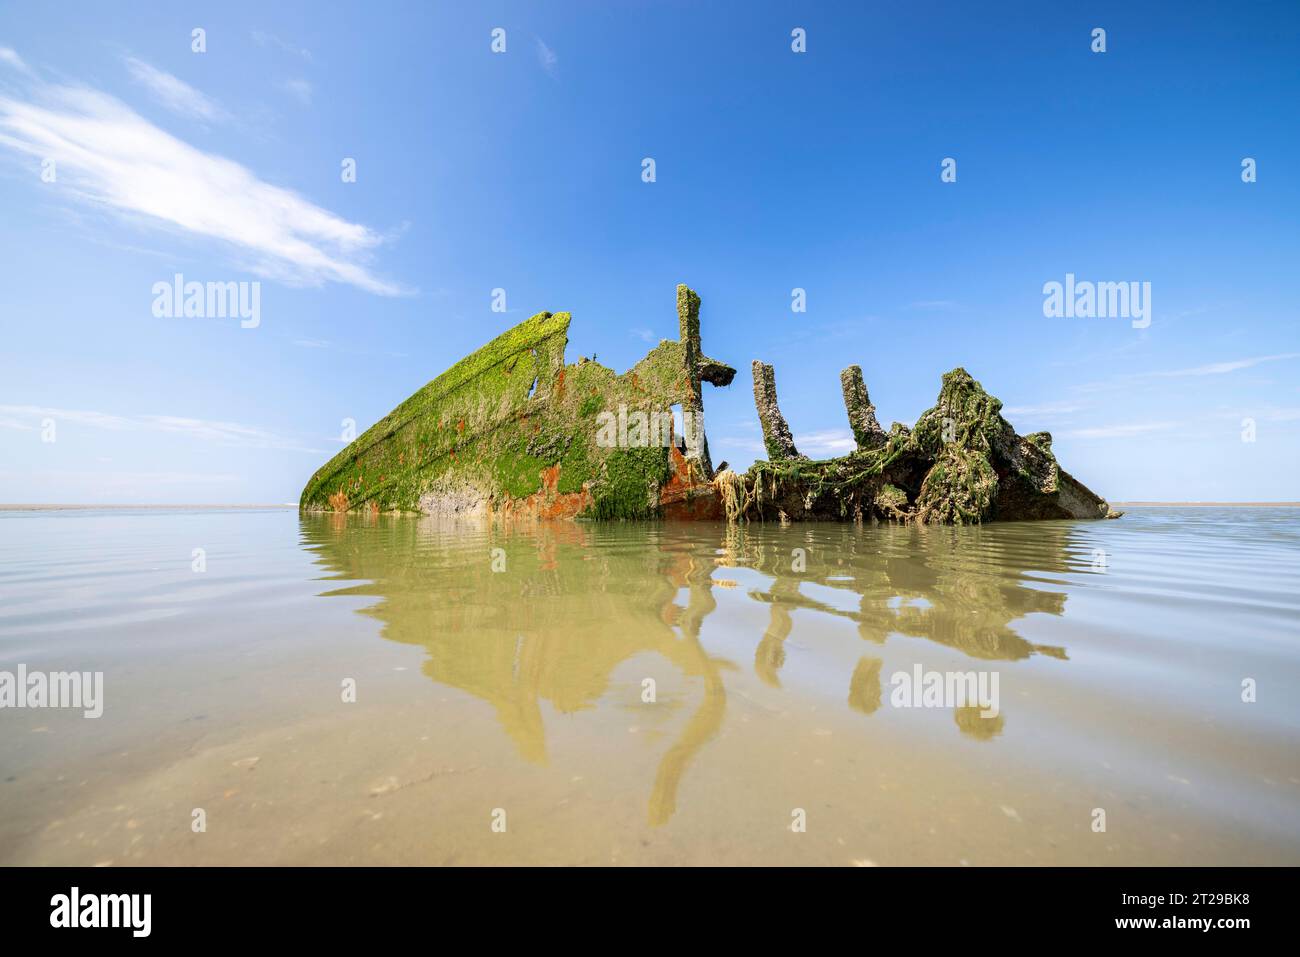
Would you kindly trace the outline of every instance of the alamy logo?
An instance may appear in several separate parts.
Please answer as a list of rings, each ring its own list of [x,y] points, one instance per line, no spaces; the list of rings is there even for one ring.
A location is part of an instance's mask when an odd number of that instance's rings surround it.
[[[247,329],[260,326],[260,281],[201,282],[195,281],[186,282],[182,273],[176,273],[171,283],[163,281],[154,283],[152,287],[153,300],[152,311],[155,318],[239,318],[241,327]]]
[[[920,664],[916,664],[911,672],[897,671],[891,677],[891,705],[896,708],[953,708],[980,707],[980,718],[996,718],[1000,712],[999,701],[999,672],[986,672],[924,671]]]
[[[703,446],[703,414],[688,410],[683,413],[681,433],[676,432],[673,413],[668,411],[655,411],[629,410],[625,404],[620,404],[617,412],[601,411],[596,416],[597,433],[596,444],[602,448],[627,448],[666,447],[676,444],[684,444],[687,453],[698,454]]]
[[[1151,282],[1106,282],[1076,281],[1074,273],[1066,273],[1065,282],[1049,281],[1042,286],[1044,298],[1043,315],[1049,318],[1130,318],[1133,328],[1147,328],[1151,322]]]
[[[16,708],[82,709],[84,718],[99,718],[103,712],[103,672],[29,672],[24,664],[18,664],[16,672],[0,670],[0,709]]]
[[[151,930],[151,894],[81,894],[78,887],[72,886],[70,894],[55,894],[50,901],[51,906],[50,925],[55,928],[131,928],[134,938],[149,937]]]

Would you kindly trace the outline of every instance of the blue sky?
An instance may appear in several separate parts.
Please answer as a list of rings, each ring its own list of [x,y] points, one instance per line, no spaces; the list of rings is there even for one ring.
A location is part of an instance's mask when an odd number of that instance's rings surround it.
[[[623,370],[675,327],[674,284],[685,281],[701,292],[705,351],[741,370],[730,389],[705,389],[712,457],[743,467],[761,453],[748,366],[754,357],[775,363],[781,402],[802,451],[824,457],[849,447],[837,372],[858,362],[882,420],[910,422],[934,401],[942,372],[961,364],[1002,400],[1019,431],[1050,430],[1063,465],[1110,500],[1300,500],[1300,337],[1298,320],[1300,5],[1281,3],[1045,4],[533,3],[97,3],[0,7],[0,502],[293,502],[315,468],[340,448],[344,418],[363,429],[444,368],[517,321],[542,309],[573,312],[569,351]],[[1044,283],[1078,279],[1151,283],[1152,321],[1044,317]],[[177,274],[195,282],[260,282],[260,320],[155,317],[153,286]],[[1256,159],[1258,182],[1242,183],[1242,158]],[[940,182],[943,158],[957,160],[957,182]],[[508,313],[491,311],[492,289],[505,288]],[[791,51],[793,28],[807,30],[807,53]],[[1093,27],[1106,29],[1106,53],[1091,52]],[[807,312],[791,312],[793,288],[806,289]],[[489,49],[495,27],[506,30],[506,53]],[[642,182],[642,158],[655,158],[656,182]],[[356,159],[356,183],[341,179],[343,159]],[[193,28],[205,30],[206,52],[192,52]]]

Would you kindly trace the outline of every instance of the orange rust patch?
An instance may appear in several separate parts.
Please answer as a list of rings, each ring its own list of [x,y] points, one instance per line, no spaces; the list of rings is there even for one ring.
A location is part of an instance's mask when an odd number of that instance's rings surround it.
[[[708,481],[698,481],[690,463],[675,445],[670,447],[670,477],[660,490],[660,502],[665,517],[675,519],[704,520],[717,520],[723,517],[724,511],[720,500],[712,483]]]
[[[346,512],[349,504],[346,494],[342,491],[338,491],[328,497],[328,501],[334,512]]]
[[[493,509],[504,517],[551,520],[571,520],[591,505],[593,496],[585,486],[580,492],[558,493],[557,487],[562,465],[557,463],[540,471],[542,490],[522,498],[507,498]]]
[[[561,368],[556,378],[554,390],[556,400],[563,398],[565,384],[566,372],[566,368]]]

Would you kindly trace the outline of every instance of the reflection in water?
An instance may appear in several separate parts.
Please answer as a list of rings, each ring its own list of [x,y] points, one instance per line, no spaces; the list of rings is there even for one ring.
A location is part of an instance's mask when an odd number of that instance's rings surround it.
[[[917,527],[825,525],[788,529],[765,525],[555,523],[516,528],[421,519],[330,515],[302,517],[301,536],[335,578],[363,581],[326,594],[378,596],[364,612],[383,623],[383,637],[425,649],[424,675],[488,701],[524,759],[540,764],[548,759],[541,701],[566,714],[593,708],[609,688],[615,667],[641,653],[656,654],[703,688],[700,702],[660,761],[648,808],[651,822],[659,825],[674,815],[678,785],[693,759],[721,727],[727,700],[722,674],[728,663],[710,656],[701,641],[701,627],[716,607],[714,573],[720,568],[747,569],[763,583],[747,596],[770,607],[768,626],[755,645],[754,670],[763,683],[778,688],[796,610],[853,621],[862,639],[881,646],[892,633],[927,639],[981,660],[1020,660],[1039,652],[1065,659],[1064,649],[1030,644],[1012,625],[1028,613],[1063,614],[1066,594],[1048,587],[1063,574],[1088,572],[1087,552],[1071,522],[958,529]],[[866,654],[846,679],[848,707],[869,716],[882,705],[882,659]],[[958,708],[954,718],[961,732],[986,740],[1001,732],[1004,717],[980,718],[979,708]]]
[[[883,662],[878,658],[864,657],[858,663],[851,678],[848,702],[854,710],[867,714],[874,713],[880,706],[882,698],[880,675]]]

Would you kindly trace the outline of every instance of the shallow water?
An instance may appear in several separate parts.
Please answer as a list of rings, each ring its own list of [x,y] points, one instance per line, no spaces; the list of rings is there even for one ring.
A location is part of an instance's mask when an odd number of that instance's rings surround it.
[[[133,510],[0,512],[0,669],[103,671],[104,715],[92,720],[73,710],[0,709],[0,864],[458,863],[1135,864],[1300,863],[1300,510],[1283,508],[1147,508],[1115,521],[991,525],[977,529],[691,524],[560,524],[509,529],[404,518],[300,517],[292,510]],[[927,672],[997,675],[998,707],[898,707],[894,675]],[[1254,679],[1256,701],[1243,701],[1243,680]],[[207,570],[192,570],[201,547]]]

